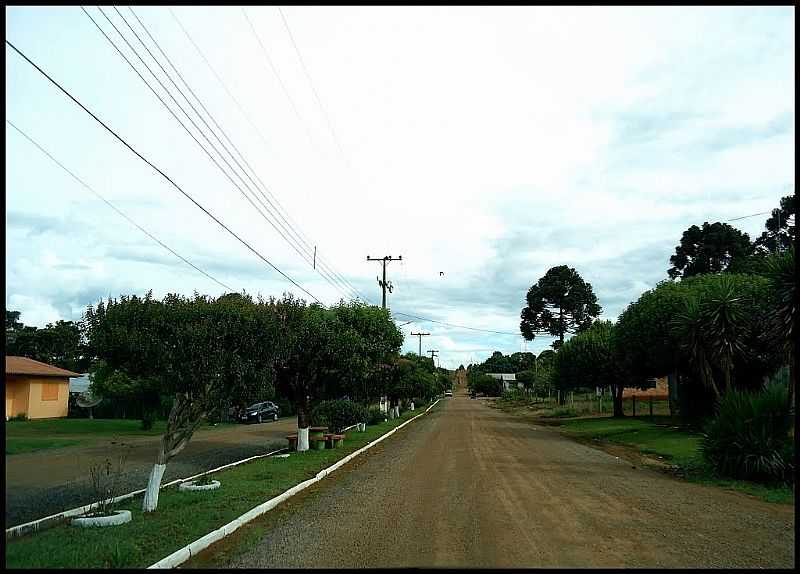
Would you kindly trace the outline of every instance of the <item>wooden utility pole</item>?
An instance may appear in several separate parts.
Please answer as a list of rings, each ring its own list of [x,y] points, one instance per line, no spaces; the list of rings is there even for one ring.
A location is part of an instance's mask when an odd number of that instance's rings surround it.
[[[435,358],[439,352],[438,350],[428,350],[427,353],[430,353],[432,361],[434,360],[434,356]],[[434,365],[435,367],[435,364]]]
[[[386,292],[387,288],[391,294],[393,288],[392,284],[386,280],[386,264],[391,261],[402,261],[402,255],[395,259],[391,256],[386,256],[382,258],[372,258],[367,255],[367,261],[382,261],[383,279],[377,278],[378,283],[382,289],[382,307],[386,309]]]
[[[412,332],[411,335],[414,336],[418,336],[419,338],[419,350],[418,355],[421,356],[421,344],[422,336],[428,336],[432,334],[428,333],[416,333]]]

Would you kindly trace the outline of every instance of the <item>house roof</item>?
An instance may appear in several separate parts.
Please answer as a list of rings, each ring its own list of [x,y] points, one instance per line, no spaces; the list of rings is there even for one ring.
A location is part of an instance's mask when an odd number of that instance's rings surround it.
[[[24,357],[16,356],[5,356],[5,371],[6,375],[29,375],[59,377],[78,377],[80,374],[51,365]]]
[[[516,381],[516,377],[515,374],[499,373],[486,373],[490,376],[496,379],[507,381]]]

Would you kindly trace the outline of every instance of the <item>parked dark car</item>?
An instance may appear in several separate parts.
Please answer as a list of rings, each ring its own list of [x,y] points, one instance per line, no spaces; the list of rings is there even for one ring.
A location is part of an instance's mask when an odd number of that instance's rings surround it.
[[[256,403],[246,408],[239,418],[240,422],[247,423],[255,422],[260,423],[267,420],[277,420],[280,415],[280,407],[269,401]]]

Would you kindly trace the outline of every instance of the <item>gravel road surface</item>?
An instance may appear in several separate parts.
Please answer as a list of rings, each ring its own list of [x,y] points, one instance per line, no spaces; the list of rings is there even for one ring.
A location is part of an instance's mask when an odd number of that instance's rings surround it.
[[[592,567],[723,568],[794,567],[794,509],[717,488],[680,481],[569,440],[556,431],[520,421],[460,393],[311,488],[263,517],[232,537],[195,558],[187,567],[309,568],[424,567]]]
[[[6,528],[89,503],[92,497],[88,474],[88,466],[119,450],[120,443],[126,447],[128,454],[121,494],[144,488],[155,458],[160,437],[124,437],[93,442],[89,445],[6,456],[6,506],[5,510]],[[186,477],[229,463],[286,446],[285,435],[296,429],[296,417],[286,417],[274,422],[249,425],[239,425],[218,429],[203,429],[197,432],[183,451],[167,465],[164,482]]]

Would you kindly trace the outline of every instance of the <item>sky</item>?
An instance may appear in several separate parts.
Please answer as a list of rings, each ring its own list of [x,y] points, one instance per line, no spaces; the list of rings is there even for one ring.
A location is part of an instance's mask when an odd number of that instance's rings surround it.
[[[605,318],[613,320],[642,293],[668,277],[669,258],[687,227],[772,210],[782,196],[794,193],[795,12],[789,7],[282,7],[151,7],[86,9],[97,25],[78,7],[6,7],[6,38],[231,230],[305,290],[300,290],[217,224],[157,172],[131,152],[6,45],[6,117],[102,197],[213,280],[165,249],[69,175],[6,122],[6,309],[20,311],[23,323],[40,326],[59,319],[79,321],[87,306],[123,294],[202,293],[217,296],[230,289],[267,296],[289,292],[327,304],[357,296],[380,305],[379,265],[366,257],[403,256],[388,264],[388,305],[400,325],[412,319],[400,313],[504,334],[482,332],[416,320],[403,326],[405,351],[417,351],[418,339],[409,333],[424,330],[423,350],[438,349],[442,367],[483,361],[492,352],[542,351],[552,343],[550,336],[526,342],[517,333],[527,290],[554,265],[569,265],[593,286]],[[753,239],[761,233],[767,215],[731,222]],[[328,280],[313,267],[313,246],[320,261],[346,281]],[[149,88],[97,27],[109,36],[153,89]]]

